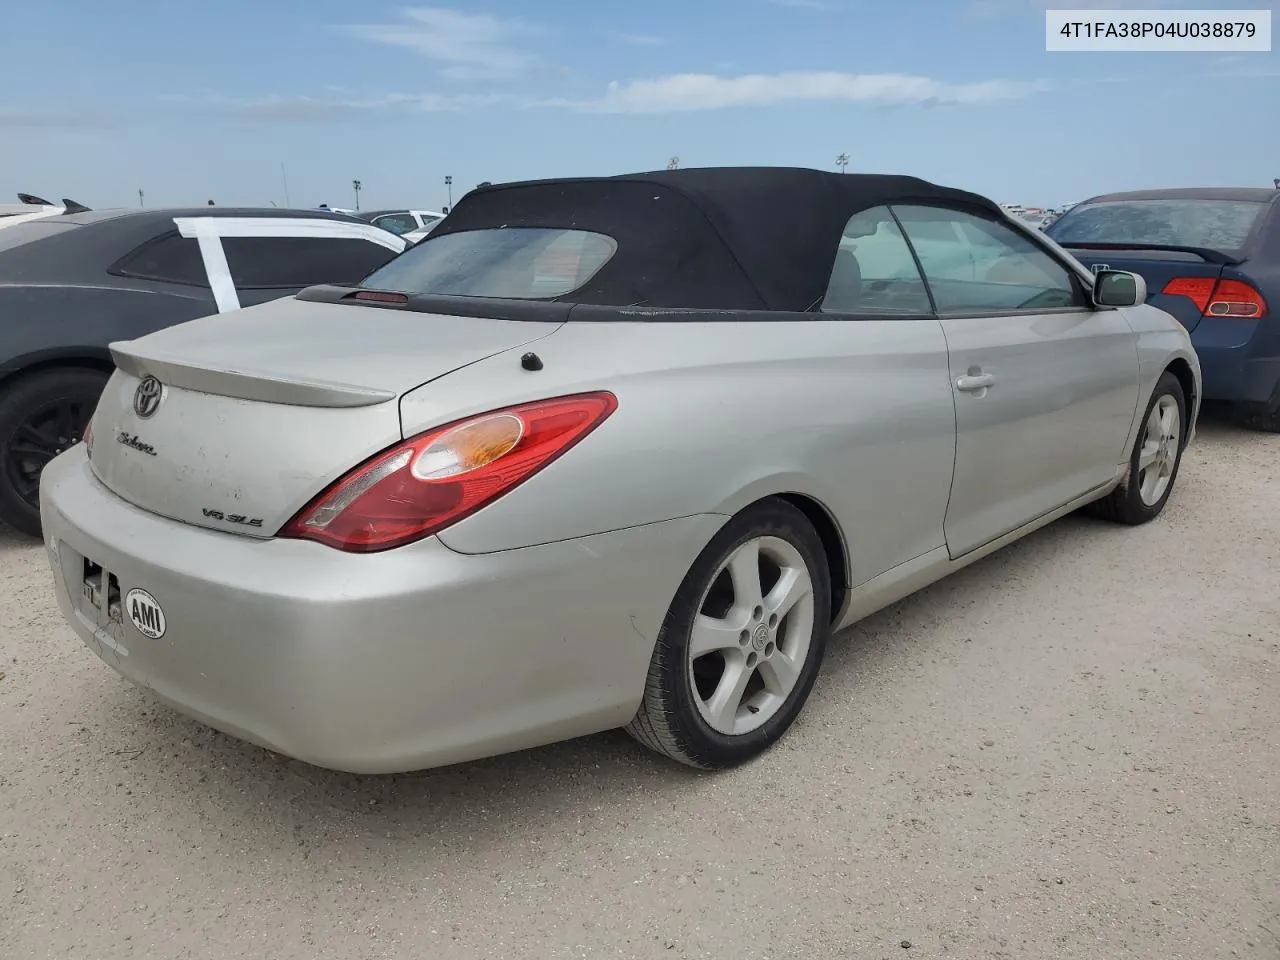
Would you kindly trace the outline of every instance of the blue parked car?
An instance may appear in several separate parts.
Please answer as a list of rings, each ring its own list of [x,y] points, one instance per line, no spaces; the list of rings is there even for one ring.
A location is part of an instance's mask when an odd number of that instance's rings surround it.
[[[1044,230],[1046,234],[1095,271],[1108,267],[1142,274],[1148,286],[1148,302],[1173,315],[1189,330],[1202,365],[1204,400],[1226,402],[1245,425],[1280,433],[1280,255],[1280,190],[1257,188],[1192,188],[1118,193],[1095,197],[1077,205]]]

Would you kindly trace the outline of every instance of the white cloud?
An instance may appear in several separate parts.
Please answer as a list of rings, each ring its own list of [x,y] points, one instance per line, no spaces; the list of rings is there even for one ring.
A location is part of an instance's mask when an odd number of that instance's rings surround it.
[[[664,46],[667,42],[665,38],[653,35],[628,33],[616,33],[612,35],[620,41],[635,46]]]
[[[610,83],[603,98],[583,101],[561,100],[544,101],[541,105],[604,113],[660,113],[711,110],[734,107],[767,106],[788,102],[815,101],[873,102],[893,104],[968,104],[1023,98],[1047,88],[1045,84],[995,80],[967,83],[949,83],[921,76],[897,74],[851,74],[832,72],[792,72],[773,74],[756,74],[727,77],[708,74],[684,74],[640,80]]]
[[[341,28],[351,35],[368,41],[406,48],[442,65],[441,75],[454,80],[512,80],[524,75],[538,63],[538,58],[520,46],[521,42],[539,35],[539,29],[520,21],[499,19],[486,14],[473,14],[445,8],[417,7],[404,9],[401,23],[366,25],[349,25]]]
[[[448,95],[436,93],[408,94],[393,93],[370,97],[316,97],[304,95],[289,96],[275,95],[250,99],[237,99],[215,96],[197,98],[174,96],[163,98],[175,102],[202,103],[218,111],[247,119],[277,123],[325,123],[357,116],[396,111],[437,113],[488,106],[500,100],[496,95]]]
[[[0,105],[0,128],[49,129],[83,129],[104,127],[112,125],[113,121],[107,114],[88,108],[35,107],[31,106],[11,107]]]
[[[1280,65],[1275,62],[1248,60],[1238,57],[1222,57],[1218,68],[1208,71],[1210,76],[1241,78],[1246,79],[1266,79],[1280,76]]]

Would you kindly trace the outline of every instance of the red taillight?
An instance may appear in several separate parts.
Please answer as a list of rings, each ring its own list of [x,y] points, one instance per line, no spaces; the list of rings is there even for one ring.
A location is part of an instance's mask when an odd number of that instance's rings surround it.
[[[1267,305],[1260,292],[1249,283],[1233,279],[1221,279],[1215,289],[1205,312],[1207,315],[1246,318],[1260,318],[1267,314]]]
[[[616,397],[610,392],[596,392],[528,403],[467,418],[415,436],[373,457],[322,492],[285,525],[278,537],[310,539],[344,551],[367,553],[390,549],[430,535],[458,521],[514,488],[571,448],[608,417],[617,407]]]
[[[1169,281],[1162,290],[1163,294],[1185,296],[1192,300],[1203,315],[1208,316],[1255,319],[1267,316],[1267,304],[1259,291],[1246,281],[1226,278],[1219,280],[1209,277],[1179,277]]]
[[[1202,314],[1206,311],[1208,305],[1216,283],[1216,277],[1178,277],[1169,281],[1162,290],[1163,294],[1173,296],[1184,296],[1192,300]]]

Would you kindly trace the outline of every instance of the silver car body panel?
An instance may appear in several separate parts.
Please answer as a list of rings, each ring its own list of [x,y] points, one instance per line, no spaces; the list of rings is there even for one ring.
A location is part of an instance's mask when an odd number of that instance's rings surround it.
[[[466,364],[533,341],[554,331],[557,324],[400,312],[356,305],[316,304],[285,297],[226,315],[202,317],[134,340],[111,344],[116,365],[139,377],[155,372],[147,366],[152,360],[185,368],[173,383],[185,387],[204,371],[205,378],[193,389],[241,397],[247,381],[259,378],[273,390],[254,397],[265,402],[299,403],[299,398],[286,392],[288,383],[347,384],[381,392],[381,399],[403,393]],[[216,378],[217,373],[243,374],[220,390]]]
[[[434,538],[382,554],[352,555],[300,540],[255,540],[174,522],[124,503],[95,479],[80,445],[52,462],[43,478],[42,522],[54,570],[56,599],[65,618],[92,651],[128,679],[215,728],[311,763],[358,773],[383,773],[450,763],[537,745],[625,724],[633,714],[658,630],[685,570],[725,518],[692,517],[553,544],[477,557],[460,556]],[[165,632],[154,640],[135,629],[120,606],[132,589],[143,589],[164,609]],[[84,557],[100,565],[117,586],[114,609],[109,596],[96,607],[84,586]]]
[[[106,487],[131,503],[178,521],[268,538],[327,483],[402,437],[397,399],[405,391],[478,360],[518,348],[555,330],[556,324],[423,315],[282,299],[221,316],[184,323],[178,347],[171,327],[137,341],[112,344],[118,367],[106,386],[94,417],[93,467]],[[164,385],[161,400],[153,414],[140,417],[132,403],[141,379],[153,375]],[[405,345],[402,352],[374,351],[369,344],[391,341]],[[355,374],[361,383],[338,382]]]
[[[759,498],[783,491],[804,495],[825,506],[847,532],[852,575],[857,583],[944,544],[943,524],[954,457],[955,419],[942,329],[935,319],[870,321],[830,319],[789,322],[671,322],[569,323],[536,346],[545,368],[536,374],[523,373],[513,357],[497,357],[451,374],[438,391],[430,384],[408,394],[400,404],[408,436],[448,419],[538,397],[608,387],[619,397],[618,410],[568,457],[560,459],[487,508],[441,532],[442,540],[461,553],[486,553],[697,513],[733,514]]]
[[[41,487],[42,522],[61,609],[83,642],[120,673],[215,727],[313,763],[362,773],[420,769],[595,732],[628,722],[640,701],[652,651],[673,596],[693,561],[728,518],[764,496],[800,498],[831,521],[843,602],[833,625],[841,628],[1109,492],[1122,479],[1156,381],[1172,366],[1192,381],[1189,438],[1199,411],[1199,365],[1185,329],[1154,307],[1066,310],[1006,317],[869,319],[740,311],[713,321],[692,312],[618,309],[614,321],[546,322],[490,320],[369,306],[285,300],[186,324],[116,347],[121,362],[95,415],[92,464],[80,444],[46,466]],[[591,390],[611,390],[618,409],[573,450],[481,510],[417,544],[363,556],[270,534],[337,477],[402,437],[509,404]],[[133,406],[140,377],[165,375],[161,406],[144,417]],[[153,599],[159,621],[131,622],[128,598],[134,590]]]
[[[1181,327],[1141,308],[1113,313],[1142,331],[1116,352],[1131,372],[1127,387],[1116,383],[1120,362],[1102,364],[1050,404],[1033,391],[990,428],[1009,449],[1036,442],[1046,417],[1081,437],[1070,408],[1107,425],[1106,434],[1083,441],[1093,458],[1070,489],[1038,470],[968,475],[982,491],[954,486],[957,404],[983,400],[955,390],[941,322],[934,320],[572,324],[531,328],[544,369],[526,372],[511,349],[476,360],[402,394],[398,404],[328,409],[244,401],[175,388],[165,402],[186,428],[157,438],[203,470],[148,481],[144,464],[110,434],[128,419],[135,376],[118,371],[95,418],[94,466],[80,445],[49,464],[42,487],[43,521],[63,612],[82,639],[119,672],[215,727],[315,764],[358,772],[389,772],[450,763],[604,730],[627,722],[642,695],[649,658],[670,599],[699,551],[733,513],[768,494],[804,495],[835,520],[847,561],[846,599],[834,626],[846,626],[1105,493],[1119,481],[1146,402],[1161,372],[1176,358],[1199,370]],[[618,411],[575,450],[492,504],[428,540],[383,554],[355,557],[313,543],[268,539],[192,513],[214,495],[260,510],[268,532],[334,477],[383,445],[449,420],[528,399],[602,387],[619,396]],[[164,608],[168,632],[156,641],[80,601],[85,557],[117,577],[118,593],[147,590]],[[1010,500],[1049,505],[1017,523],[993,515],[990,539],[966,552],[947,547],[948,502],[980,503],[992,484]],[[376,308],[344,307],[374,324],[400,315]],[[1067,321],[1059,318],[1036,329],[1060,334]],[[1061,490],[1026,493],[1028,481]],[[233,469],[238,456],[258,468]],[[390,385],[370,374],[361,383]]]
[[[1028,315],[944,319],[942,323],[948,342],[952,383],[990,382],[990,387],[954,391],[957,435],[955,467],[946,520],[946,540],[953,557],[960,556],[1052,510],[1085,491],[1107,483],[1128,456],[1127,439],[1138,400],[1138,357],[1133,333],[1121,312],[1083,309]]]

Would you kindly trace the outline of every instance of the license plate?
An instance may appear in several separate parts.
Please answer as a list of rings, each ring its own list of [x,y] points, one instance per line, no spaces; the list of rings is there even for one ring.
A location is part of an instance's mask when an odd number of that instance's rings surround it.
[[[102,623],[102,615],[105,611],[108,621],[122,622],[122,613],[118,578],[98,564],[86,557],[83,561],[83,572],[81,586],[82,600],[94,611],[97,621]]]

